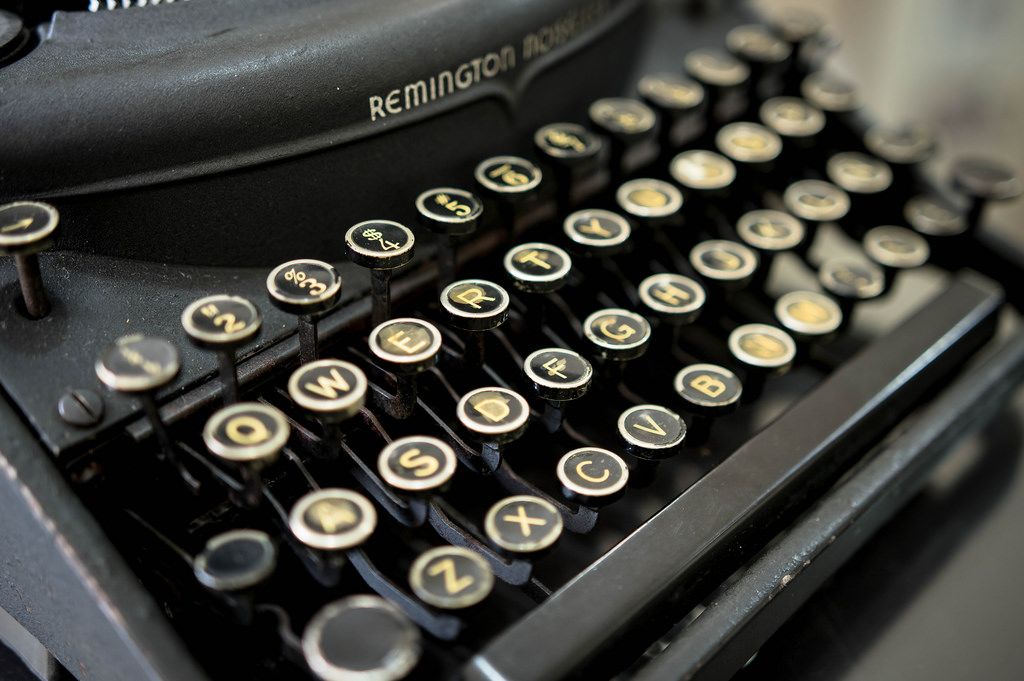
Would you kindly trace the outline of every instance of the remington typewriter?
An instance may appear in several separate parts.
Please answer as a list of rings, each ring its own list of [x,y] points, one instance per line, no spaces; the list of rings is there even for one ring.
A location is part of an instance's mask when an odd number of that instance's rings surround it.
[[[793,9],[759,14],[733,3],[646,3],[633,0],[397,1],[346,0],[8,1],[0,13],[0,415],[1,634],[40,678],[116,681],[727,679],[912,496],[954,443],[995,414],[1024,376],[1019,250],[988,239],[985,206],[1020,194],[1020,179],[998,159],[960,157],[940,182],[927,172],[939,152],[932,129],[878,124],[828,58],[836,36],[815,15]]]

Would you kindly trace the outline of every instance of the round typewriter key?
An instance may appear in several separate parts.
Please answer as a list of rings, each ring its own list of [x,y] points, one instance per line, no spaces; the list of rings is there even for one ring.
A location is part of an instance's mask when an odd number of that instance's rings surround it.
[[[934,155],[936,144],[934,133],[929,129],[920,125],[910,125],[898,127],[891,127],[875,124],[865,133],[864,143],[869,152],[887,163],[900,166],[923,163]]]
[[[937,196],[920,195],[912,198],[907,202],[904,208],[904,216],[908,224],[916,231],[927,236],[936,237],[952,237],[965,233],[967,229],[967,223],[960,211],[948,201]]]
[[[584,337],[591,343],[596,355],[602,359],[618,362],[623,362],[637,358],[645,352],[651,336],[651,327],[648,321],[640,315],[623,309],[611,308],[597,311],[588,316],[583,324]]]
[[[678,189],[666,182],[657,179],[641,178],[622,183],[616,191],[616,202],[623,211],[632,217],[654,225],[677,215],[683,204],[683,198]]]
[[[350,362],[334,359],[325,359],[302,365],[291,374],[287,387],[289,395],[293,402],[322,419],[332,422],[348,419],[358,413],[363,407],[367,391],[367,380],[362,370]]]
[[[597,128],[608,135],[611,141],[611,157],[609,161],[613,178],[617,178],[632,165],[629,155],[643,140],[651,138],[654,134],[657,123],[657,117],[654,111],[641,101],[627,98],[605,98],[594,101],[588,108],[588,114],[591,121]]]
[[[527,377],[533,384],[538,395],[543,399],[555,402],[563,402],[578,399],[586,393],[592,380],[593,370],[589,361],[574,351],[560,348],[546,348],[532,352],[524,361],[523,368]]]
[[[443,290],[440,297],[441,303],[450,323],[468,334],[466,346],[463,358],[467,366],[478,367],[483,364],[485,344],[484,332],[498,327],[506,321],[509,313],[509,296],[506,290],[497,284],[486,280],[472,279],[454,282]]]
[[[856,259],[836,258],[825,261],[821,266],[818,273],[819,280],[826,291],[838,299],[845,319],[849,320],[855,302],[876,298],[885,291],[885,275],[882,269],[872,263]]]
[[[259,473],[261,468],[274,462],[290,436],[290,427],[282,412],[271,406],[254,402],[242,402],[225,407],[217,411],[207,420],[202,433],[205,445],[212,454],[237,466],[245,482],[245,492],[240,503],[252,507],[257,505],[262,495],[262,489]]]
[[[673,455],[684,441],[687,431],[686,424],[678,414],[662,406],[651,404],[646,404],[627,408],[619,417],[617,423],[619,435],[626,445],[629,452],[639,457],[647,459],[661,459]]]
[[[505,195],[522,195],[532,191],[540,184],[542,177],[542,172],[535,164],[523,158],[515,156],[496,156],[487,159],[476,166],[474,174],[476,181],[485,189],[496,194]]]
[[[427,369],[435,363],[442,343],[441,335],[435,326],[426,321],[414,318],[397,318],[375,327],[369,337],[369,346],[372,353],[397,373],[415,373]]]
[[[804,147],[825,127],[825,117],[822,111],[801,98],[795,97],[780,96],[771,98],[762,103],[759,109],[759,116],[762,123],[788,141],[792,140],[799,143]]]
[[[192,342],[199,347],[216,350],[219,358],[221,381],[227,403],[237,402],[238,397],[237,370],[235,366],[235,351],[237,347],[251,340],[258,334],[261,324],[261,315],[254,304],[242,297],[220,294],[205,297],[195,301],[185,308],[181,318],[183,327]]]
[[[802,222],[792,215],[776,210],[760,209],[747,212],[740,217],[736,225],[737,234],[745,244],[759,251],[763,254],[791,250],[799,246],[805,236],[805,228]]]
[[[58,212],[54,207],[46,203],[31,201],[21,201],[0,206],[0,254],[10,255],[14,257],[23,304],[29,318],[38,319],[48,315],[50,304],[45,292],[38,261],[38,253],[49,248],[59,220]]]
[[[926,239],[908,229],[896,226],[879,226],[868,231],[865,235],[862,242],[865,251],[872,260],[884,268],[893,269],[904,269],[920,267],[928,261],[929,249]]]
[[[810,340],[821,338],[832,334],[842,326],[843,315],[839,305],[830,297],[817,292],[800,290],[786,293],[777,300],[774,309],[775,316],[785,328],[799,339]]]
[[[488,563],[474,551],[454,546],[441,546],[428,550],[416,558],[409,571],[409,583],[416,596],[429,605],[444,609],[462,609],[478,604],[490,594],[494,583],[494,576]]]
[[[757,254],[749,248],[737,242],[726,240],[708,240],[697,244],[690,252],[689,261],[696,271],[707,280],[727,290],[733,290],[744,287],[756,272],[759,262]]]
[[[643,76],[638,83],[637,91],[647,104],[653,108],[660,114],[662,122],[660,129],[662,152],[678,145],[700,133],[704,123],[700,119],[705,96],[704,88],[698,82],[673,73],[659,73]]]
[[[585,447],[570,451],[561,458],[556,467],[556,473],[566,496],[587,505],[594,505],[604,501],[610,501],[623,491],[628,481],[629,470],[624,460],[619,456],[608,450],[595,447]]]
[[[801,94],[806,100],[819,109],[828,113],[843,113],[853,111],[860,107],[860,99],[855,87],[851,83],[833,75],[822,72],[816,72],[806,77],[801,85]]]
[[[669,169],[672,178],[686,189],[703,193],[710,192],[714,193],[729,187],[736,177],[736,169],[733,163],[727,158],[714,152],[702,150],[689,150],[679,154],[672,159]]]
[[[563,230],[572,243],[585,253],[605,255],[616,253],[622,249],[630,237],[631,229],[626,219],[614,212],[601,209],[588,209],[575,212],[567,216],[563,222]]]
[[[354,225],[347,230],[345,237],[345,243],[348,256],[353,263],[370,269],[372,293],[372,324],[377,325],[382,323],[390,317],[390,283],[394,270],[410,262],[414,253],[415,238],[411,230],[399,223],[387,220],[369,220]]]
[[[781,140],[777,134],[765,127],[755,123],[739,122],[723,126],[716,134],[716,145],[720,151],[734,162],[752,164],[763,164],[773,160],[780,154],[782,147]]]
[[[302,635],[302,651],[307,664],[316,676],[323,681],[396,681],[403,678],[416,666],[421,654],[420,630],[396,607],[381,597],[370,595],[354,595],[329,604],[316,613],[307,625]]]
[[[892,181],[892,172],[889,166],[885,162],[867,155],[855,152],[842,152],[829,158],[826,165],[826,172],[830,180],[836,185],[851,194],[875,194],[888,189]]]
[[[769,22],[774,30],[785,40],[794,45],[805,41],[815,36],[824,28],[824,24],[820,16],[803,8],[791,7],[786,7],[772,14],[769,18]]]
[[[273,572],[276,566],[277,552],[274,544],[265,532],[252,529],[239,529],[225,532],[211,538],[194,561],[194,573],[198,581],[208,588],[218,591],[239,591],[251,588],[267,579]]]
[[[812,223],[829,222],[840,220],[847,214],[850,204],[849,196],[840,188],[830,183],[816,180],[800,180],[790,185],[785,191],[783,199],[787,210],[797,217]]]
[[[638,287],[638,295],[643,305],[653,313],[670,324],[687,324],[695,320],[700,313],[706,301],[705,289],[697,281],[679,274],[663,273],[646,277]]]
[[[483,211],[483,202],[469,191],[451,187],[439,187],[426,190],[417,197],[415,204],[420,217],[420,223],[439,236],[438,255],[439,283],[443,286],[449,283],[454,279],[456,268],[456,244],[459,238],[469,235],[475,231]]]
[[[595,171],[600,164],[602,150],[604,145],[600,137],[592,133],[582,126],[574,123],[552,123],[539,128],[534,134],[534,146],[555,171],[556,196],[560,214],[566,212],[572,204],[576,183]]]
[[[970,204],[965,215],[968,231],[973,231],[980,223],[985,204],[990,201],[1005,201],[1016,197],[1022,193],[1022,185],[1019,177],[1012,169],[994,160],[974,157],[960,158],[953,166],[953,183],[956,190],[968,197]]]
[[[572,266],[572,261],[568,253],[556,246],[546,243],[532,242],[515,246],[506,253],[503,261],[505,270],[512,279],[515,287],[523,291],[533,293],[550,293],[563,286]]]
[[[103,351],[95,364],[94,369],[100,381],[114,391],[133,394],[139,397],[160,447],[160,458],[169,460],[176,465],[184,480],[193,487],[198,484],[178,461],[170,437],[160,416],[155,397],[156,391],[172,382],[181,370],[178,352],[174,345],[163,338],[135,334],[121,337]]]
[[[457,463],[455,452],[448,444],[434,437],[415,435],[392,441],[380,453],[377,464],[378,470],[383,480],[393,487],[404,492],[420,493],[439,489],[448,483],[455,472]]]
[[[509,297],[507,291],[498,284],[483,279],[468,279],[455,282],[444,289],[441,296],[441,303],[451,323],[458,328],[469,331],[482,331],[499,327],[508,317]]]
[[[765,26],[754,24],[736,26],[726,34],[726,46],[732,54],[746,62],[760,64],[777,64],[785,61],[790,55],[792,50],[791,46],[771,32]]]
[[[738,377],[726,368],[714,364],[700,363],[686,366],[676,374],[674,382],[676,393],[684,400],[687,410],[694,413],[713,415],[725,413],[737,404],[742,394],[743,386]]]
[[[734,329],[730,334],[728,341],[729,349],[734,358],[747,368],[749,375],[745,385],[749,392],[752,376],[763,375],[762,369],[774,372],[783,372],[791,366],[796,354],[796,344],[788,333],[776,327],[764,324],[744,324]]]
[[[335,488],[327,488],[308,493],[299,499],[292,508],[289,517],[289,527],[294,536],[305,545],[315,549],[330,551],[350,549],[362,544],[375,530],[377,518],[375,508],[365,497],[351,490]]]
[[[684,69],[688,75],[699,82],[705,89],[709,111],[713,120],[720,121],[731,120],[740,114],[745,106],[745,85],[750,77],[750,67],[725,51],[713,49],[697,49],[686,54],[684,58]]]
[[[300,358],[303,363],[317,360],[318,350],[317,315],[325,312],[336,306],[340,299],[342,291],[342,280],[336,269],[326,262],[310,259],[300,259],[283,263],[269,273],[266,284],[270,300],[278,309],[299,316],[298,331],[300,346]]]
[[[498,387],[486,387],[473,390],[461,397],[456,410],[458,419],[464,427],[480,440],[498,445],[510,442],[518,438],[526,428],[530,412],[528,403],[521,395],[509,389]]]
[[[548,548],[556,542],[563,530],[563,522],[558,510],[549,502],[538,497],[527,495],[519,495],[506,498],[493,505],[486,515],[484,524],[486,536],[497,546],[512,553],[533,553]]]

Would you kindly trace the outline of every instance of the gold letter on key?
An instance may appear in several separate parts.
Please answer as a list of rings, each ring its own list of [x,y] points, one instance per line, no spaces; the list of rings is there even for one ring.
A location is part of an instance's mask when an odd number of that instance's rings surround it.
[[[478,304],[483,301],[492,302],[496,300],[495,298],[486,296],[484,291],[478,287],[473,287],[464,290],[456,294],[454,298],[463,303],[477,309],[482,307]]]
[[[693,378],[690,382],[691,387],[711,397],[716,397],[726,390],[726,385],[720,380],[706,374],[702,374]]]
[[[318,376],[316,385],[308,381],[304,386],[308,391],[328,399],[334,399],[338,396],[338,391],[347,392],[350,390],[350,385],[344,378],[337,369],[332,368],[330,372],[330,377],[326,376]]]

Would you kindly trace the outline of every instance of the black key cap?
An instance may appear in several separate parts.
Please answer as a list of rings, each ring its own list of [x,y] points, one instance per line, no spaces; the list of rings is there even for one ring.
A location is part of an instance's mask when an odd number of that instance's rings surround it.
[[[545,681],[567,677],[599,652],[615,646],[616,654],[629,659],[631,653],[614,641],[637,624],[654,624],[655,607],[683,586],[694,587],[697,575],[716,564],[719,572],[734,569],[742,554],[725,561],[718,560],[755,532],[762,541],[778,529],[772,520],[807,493],[821,491],[867,444],[884,434],[913,404],[992,335],[1003,295],[976,277],[961,277],[940,295],[941,304],[926,305],[900,327],[871,344],[615,548],[490,643],[464,669],[465,679],[480,681],[503,678]],[[651,639],[638,636],[635,644],[643,645]],[[616,672],[605,667],[602,676]]]
[[[39,202],[23,201],[0,206],[0,254],[14,255],[25,312],[31,320],[42,318],[49,313],[50,305],[43,286],[37,254],[50,246],[59,218],[57,210],[48,204]]]

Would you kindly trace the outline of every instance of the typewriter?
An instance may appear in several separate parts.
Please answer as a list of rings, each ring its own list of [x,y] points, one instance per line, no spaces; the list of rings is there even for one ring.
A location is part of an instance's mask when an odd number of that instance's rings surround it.
[[[857,87],[827,63],[836,35],[813,14],[792,10],[756,14],[734,3],[646,3],[629,0],[422,1],[236,0],[6,2],[0,14],[0,376],[1,634],[41,679],[128,681],[698,679],[728,679],[915,492],[954,442],[992,416],[1024,376],[1024,339],[1019,330],[1021,257],[980,230],[988,205],[1021,193],[1014,170],[986,157],[957,158],[950,179],[931,180],[936,132],[916,125],[880,126],[862,106]]]

